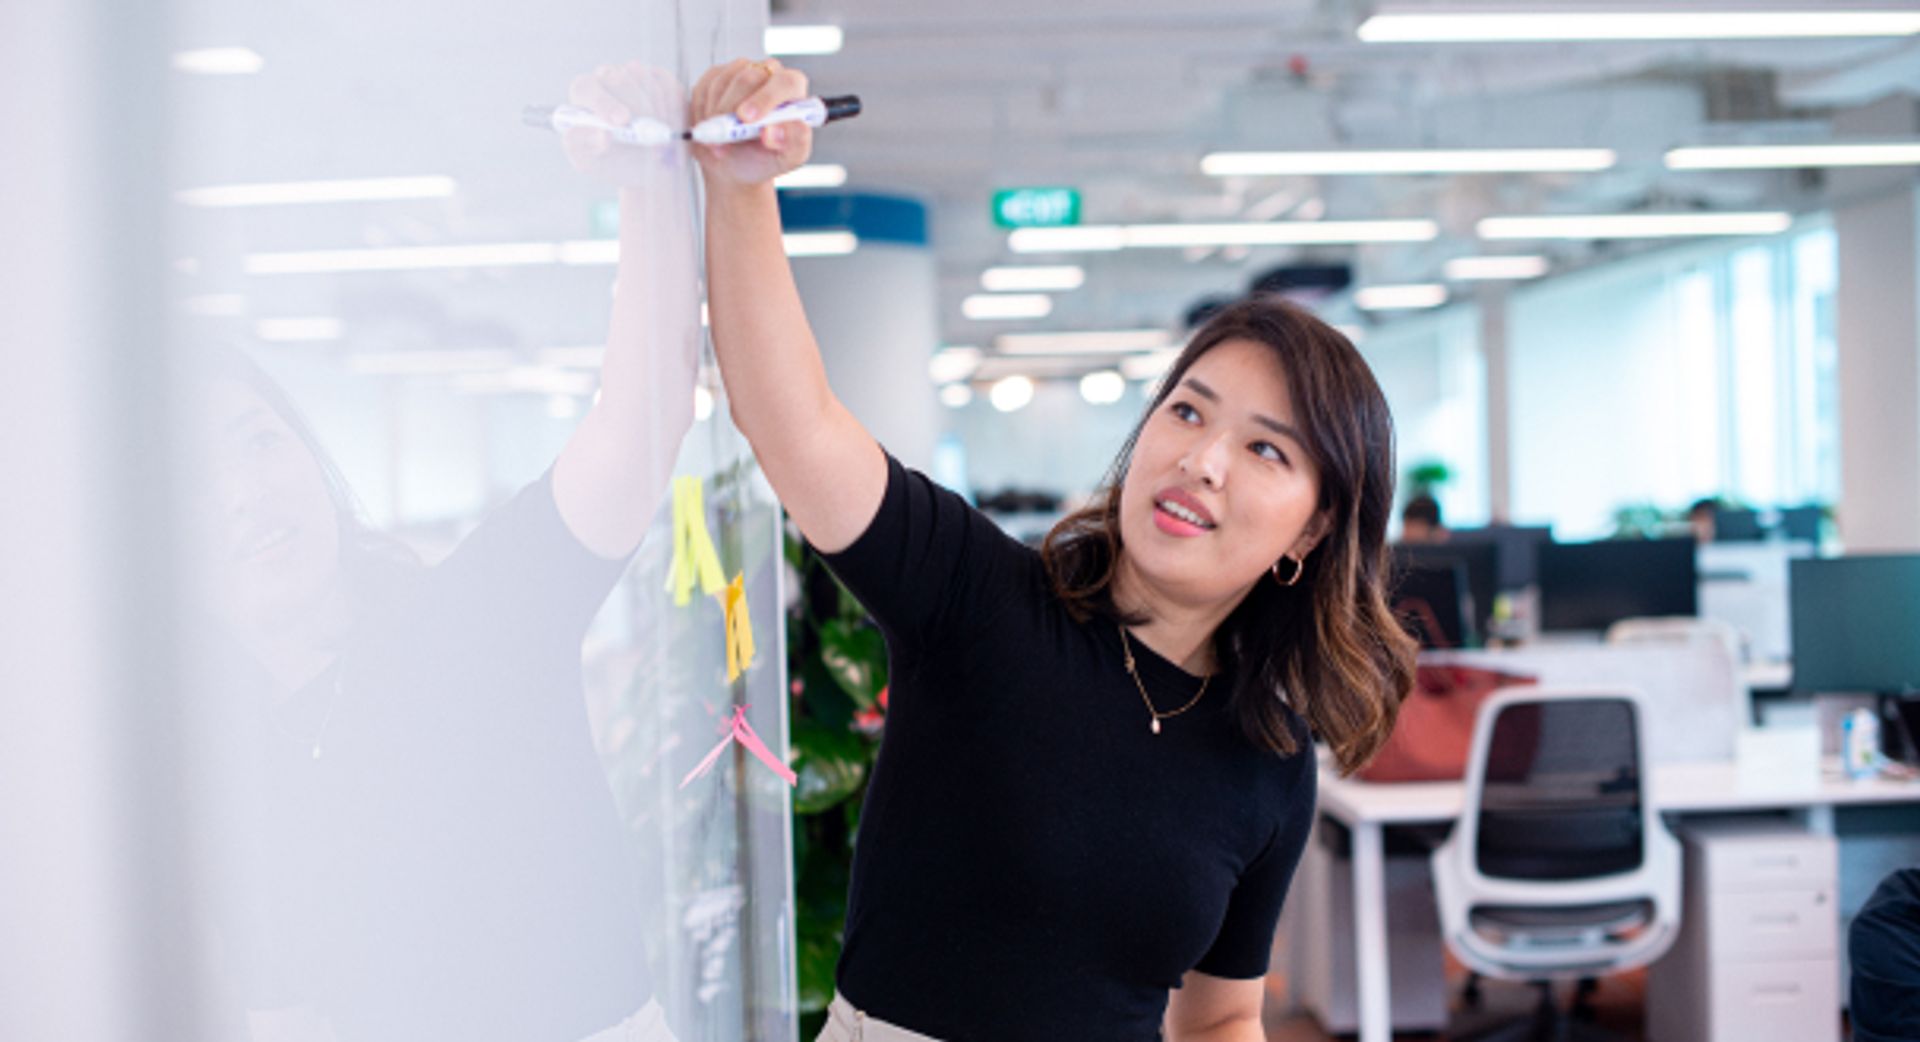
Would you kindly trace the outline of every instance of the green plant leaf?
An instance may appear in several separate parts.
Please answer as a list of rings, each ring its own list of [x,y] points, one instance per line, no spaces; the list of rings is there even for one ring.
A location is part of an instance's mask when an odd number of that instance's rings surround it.
[[[1409,483],[1415,486],[1428,489],[1448,483],[1452,475],[1450,466],[1443,461],[1428,459],[1416,463],[1409,471]]]
[[[794,722],[792,741],[797,754],[794,768],[798,779],[793,794],[795,813],[803,815],[817,814],[838,805],[860,790],[864,783],[871,754],[865,741],[858,735],[848,731],[828,728],[812,720],[801,718]]]
[[[886,685],[886,650],[883,636],[873,627],[836,618],[820,627],[820,658],[833,678],[861,709],[871,709],[876,706],[879,693]]]
[[[853,716],[859,707],[834,678],[824,663],[815,655],[807,658],[798,671],[803,683],[802,702],[807,715],[824,727],[845,733],[851,729]]]

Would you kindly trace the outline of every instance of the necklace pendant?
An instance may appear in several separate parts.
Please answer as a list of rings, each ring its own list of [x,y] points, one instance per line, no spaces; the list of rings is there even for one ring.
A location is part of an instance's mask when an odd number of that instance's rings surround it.
[[[1151,732],[1156,735],[1161,734],[1161,720],[1156,716],[1152,721],[1151,726]]]

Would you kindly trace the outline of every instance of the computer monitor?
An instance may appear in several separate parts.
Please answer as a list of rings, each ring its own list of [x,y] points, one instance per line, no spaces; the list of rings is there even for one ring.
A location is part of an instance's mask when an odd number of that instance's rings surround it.
[[[1491,545],[1496,548],[1498,567],[1495,585],[1499,591],[1518,591],[1534,585],[1537,580],[1537,547],[1552,542],[1550,526],[1495,525],[1482,528],[1452,530],[1446,546]]]
[[[1538,548],[1538,560],[1541,626],[1543,631],[1600,631],[1625,618],[1697,615],[1698,603],[1696,543],[1692,538],[1651,540],[1627,539],[1575,544],[1549,543]]]
[[[1714,510],[1714,530],[1713,537],[1715,542],[1752,542],[1764,540],[1767,534],[1758,510],[1719,507]]]
[[[1920,555],[1852,555],[1835,558],[1790,561],[1790,622],[1794,689],[1806,692],[1856,692],[1899,693],[1920,692]]]
[[[1825,510],[1816,504],[1785,508],[1780,511],[1779,528],[1784,538],[1789,541],[1819,544],[1821,540],[1821,528]]]
[[[1472,631],[1468,607],[1466,566],[1456,558],[1442,561],[1395,561],[1391,587],[1390,607],[1408,632],[1418,640],[1422,648],[1441,649],[1477,646],[1477,635]]]
[[[1392,548],[1396,567],[1427,564],[1444,566],[1457,562],[1465,568],[1466,591],[1471,603],[1467,617],[1473,630],[1480,635],[1488,632],[1493,613],[1493,603],[1498,590],[1498,548],[1492,544],[1456,544],[1450,542],[1434,544],[1398,544]]]

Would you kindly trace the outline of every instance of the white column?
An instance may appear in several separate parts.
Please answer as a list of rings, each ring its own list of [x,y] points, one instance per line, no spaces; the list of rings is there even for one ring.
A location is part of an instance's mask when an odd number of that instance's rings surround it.
[[[938,301],[935,257],[926,245],[863,241],[857,252],[846,256],[795,259],[796,278],[835,393],[876,438],[907,466],[927,470],[941,429],[941,411],[927,365],[938,344]]]
[[[1916,240],[1920,225],[1913,173],[1904,167],[1883,171],[1836,171],[1831,179],[1838,260],[1836,301],[1841,437],[1841,496],[1836,510],[1842,539],[1849,553],[1920,550],[1920,304],[1920,267],[1916,263]],[[1843,137],[1886,135],[1911,136],[1917,129],[1915,102],[1904,95],[1841,114],[1835,121],[1836,132]]]
[[[9,157],[0,170],[0,226],[8,230],[0,263],[0,521],[0,936],[0,1039],[204,1038],[189,1016],[191,971],[200,951],[177,933],[181,852],[173,787],[176,749],[164,553],[168,476],[154,436],[164,429],[166,325],[159,302],[165,262],[159,244],[165,63],[163,5],[89,2],[0,4],[0,133]]]
[[[1511,522],[1511,465],[1508,342],[1508,289],[1502,285],[1494,284],[1482,287],[1477,298],[1480,319],[1479,338],[1485,376],[1484,396],[1486,457],[1485,461],[1490,518],[1497,525]]]

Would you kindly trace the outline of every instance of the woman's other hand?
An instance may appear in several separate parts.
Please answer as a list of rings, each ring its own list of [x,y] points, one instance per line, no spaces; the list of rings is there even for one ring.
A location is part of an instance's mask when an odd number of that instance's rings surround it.
[[[570,104],[590,111],[609,123],[624,126],[638,119],[659,121],[672,131],[672,141],[660,146],[630,146],[615,142],[605,130],[588,127],[573,127],[563,133],[563,147],[573,168],[622,188],[651,183],[680,169],[686,153],[678,135],[687,125],[686,93],[671,72],[637,61],[615,66],[603,66],[573,79],[567,95]]]
[[[808,97],[809,84],[803,73],[787,68],[774,58],[755,62],[742,59],[709,69],[694,86],[691,99],[690,126],[709,118],[731,114],[746,123],[761,118],[781,104]],[[811,152],[812,128],[796,121],[766,127],[757,139],[721,146],[694,144],[692,148],[710,188],[725,186],[750,186],[765,183],[804,164]]]

